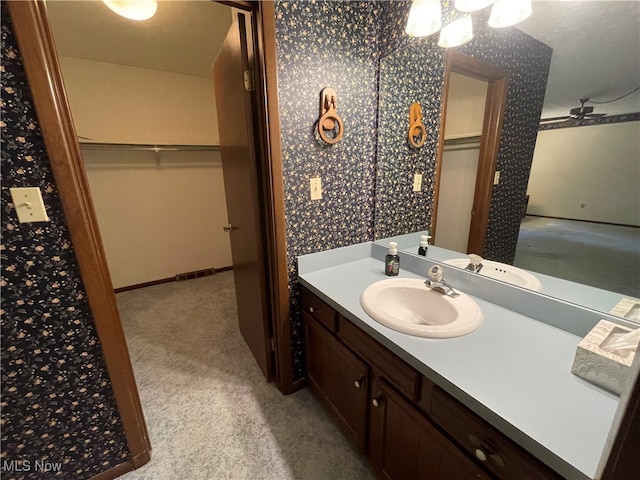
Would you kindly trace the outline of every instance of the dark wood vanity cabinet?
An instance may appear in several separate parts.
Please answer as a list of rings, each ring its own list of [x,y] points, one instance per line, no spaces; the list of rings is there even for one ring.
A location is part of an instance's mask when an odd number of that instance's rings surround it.
[[[392,480],[412,479],[457,480],[490,480],[489,476],[462,453],[427,419],[397,393],[383,380],[374,379],[372,383],[372,403],[369,420],[369,458],[376,469],[385,478]]]
[[[320,394],[341,422],[344,431],[359,447],[364,452],[366,448],[366,432],[368,395],[368,367],[363,362],[332,335],[319,323],[305,314],[308,378],[316,392]]]
[[[492,427],[366,333],[307,290],[303,288],[302,303],[306,337],[307,367],[310,384],[331,410],[344,431],[366,455],[380,476],[392,480],[464,480],[515,479],[520,480],[557,479],[562,478]]]

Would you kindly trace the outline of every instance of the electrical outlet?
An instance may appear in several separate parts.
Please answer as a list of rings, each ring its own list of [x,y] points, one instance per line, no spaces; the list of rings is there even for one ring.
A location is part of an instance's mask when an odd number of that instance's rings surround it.
[[[500,171],[496,171],[494,175],[494,180],[493,185],[499,185],[500,181]]]
[[[311,200],[318,200],[322,199],[322,192],[321,179],[318,177],[314,178],[310,178],[310,192]]]
[[[417,192],[421,191],[422,181],[422,174],[415,174],[413,180],[413,192]]]
[[[20,223],[40,222],[49,221],[39,187],[22,187],[20,188],[10,188],[10,192],[15,209]]]

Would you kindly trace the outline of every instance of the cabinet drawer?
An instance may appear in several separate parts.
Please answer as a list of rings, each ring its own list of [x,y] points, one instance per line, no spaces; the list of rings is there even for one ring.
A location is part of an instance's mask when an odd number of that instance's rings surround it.
[[[336,333],[337,321],[337,312],[329,306],[315,295],[303,288],[301,291],[302,305],[303,312],[307,313],[321,323],[332,332]]]
[[[370,364],[376,367],[381,373],[384,378],[406,396],[410,400],[415,401],[419,376],[418,372],[402,360],[349,321],[340,315],[339,317],[338,337],[353,350],[359,354]]]
[[[471,455],[479,459],[481,463],[499,479],[538,480],[560,479],[560,476],[469,410],[438,387],[434,387],[431,405],[431,419],[440,426]]]

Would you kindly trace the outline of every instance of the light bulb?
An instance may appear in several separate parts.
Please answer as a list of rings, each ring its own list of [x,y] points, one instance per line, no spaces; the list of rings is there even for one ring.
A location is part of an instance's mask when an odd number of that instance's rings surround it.
[[[529,17],[532,12],[532,0],[497,0],[494,4],[491,10],[490,17],[488,22],[489,26],[496,28],[501,28],[514,25]]]
[[[149,19],[156,13],[158,5],[156,0],[102,0],[111,10],[120,15],[127,18],[140,21]]]
[[[449,48],[459,46],[465,44],[473,38],[473,29],[471,16],[468,15],[448,24],[441,29],[438,45],[444,48]]]
[[[496,0],[455,0],[455,9],[456,9],[462,12],[473,12],[484,8],[492,4]]]
[[[405,30],[408,35],[415,37],[422,37],[430,35],[438,31],[442,25],[440,0],[414,0],[412,3]]]

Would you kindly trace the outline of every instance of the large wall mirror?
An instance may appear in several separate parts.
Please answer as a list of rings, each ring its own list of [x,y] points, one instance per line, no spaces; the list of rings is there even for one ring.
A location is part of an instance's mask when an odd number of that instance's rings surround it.
[[[509,71],[508,91],[494,167],[490,173],[493,184],[483,251],[467,242],[468,224],[457,243],[446,241],[444,225],[467,215],[478,180],[478,155],[486,132],[487,82],[468,74],[458,78],[447,70],[447,52],[436,45],[437,38],[412,40],[381,59],[380,68],[378,165],[375,230],[376,241],[386,244],[393,237],[410,253],[417,253],[420,232],[435,228],[435,259],[466,258],[466,253],[478,253],[491,260],[529,271],[541,281],[541,293],[606,312],[625,297],[640,298],[640,112],[640,59],[640,3],[592,1],[588,2],[533,2],[533,15],[515,28],[490,30],[482,13],[474,17],[474,40],[455,51]],[[422,148],[411,147],[405,138],[410,103],[420,102],[429,136]],[[595,115],[581,118],[566,118],[585,96]],[[423,185],[419,191],[412,191],[415,174],[422,175]],[[602,29],[603,24],[618,26],[614,29]],[[540,119],[550,119],[540,130]],[[445,161],[451,172],[443,171]]]

